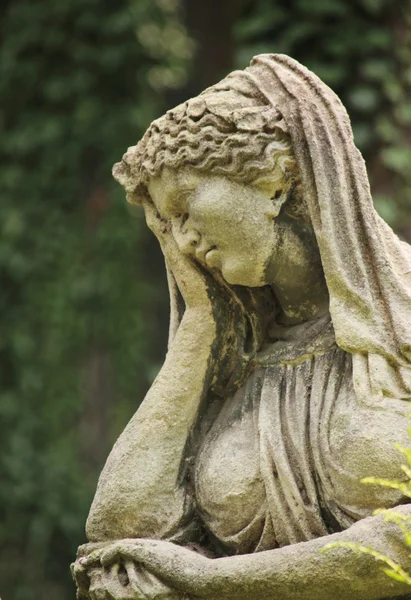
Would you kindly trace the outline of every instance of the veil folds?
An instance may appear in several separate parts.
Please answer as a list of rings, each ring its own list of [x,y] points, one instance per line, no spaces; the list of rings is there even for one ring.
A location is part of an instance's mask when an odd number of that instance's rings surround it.
[[[386,398],[411,399],[411,247],[400,240],[376,212],[373,206],[365,163],[354,143],[349,117],[339,98],[316,75],[286,55],[265,54],[254,57],[249,67],[242,71],[235,71],[219,83],[202,93],[233,91],[247,98],[253,97],[271,105],[281,113],[287,126],[302,181],[302,189],[319,248],[330,299],[330,311],[338,346],[353,355],[353,377],[357,398],[366,403]]]

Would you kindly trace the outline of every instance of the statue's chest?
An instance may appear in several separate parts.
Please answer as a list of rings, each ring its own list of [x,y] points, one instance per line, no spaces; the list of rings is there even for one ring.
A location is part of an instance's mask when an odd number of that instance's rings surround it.
[[[235,407],[235,398],[229,400],[204,442],[196,461],[195,482],[196,502],[202,517],[209,530],[232,551],[249,552],[255,550],[255,540],[259,538],[264,519],[262,509],[265,502],[265,488],[261,475],[256,416],[251,403],[242,406],[240,411]]]
[[[310,357],[297,364],[278,364],[257,369],[249,378],[245,386],[226,402],[199,450],[195,465],[195,492],[198,511],[206,527],[227,549],[237,553],[252,552],[312,539],[350,525],[355,519],[346,493],[347,485],[352,481],[355,488],[361,485],[354,471],[348,472],[340,462],[330,442],[336,415],[357,410],[353,405],[351,359],[343,351],[334,348],[324,354]]]

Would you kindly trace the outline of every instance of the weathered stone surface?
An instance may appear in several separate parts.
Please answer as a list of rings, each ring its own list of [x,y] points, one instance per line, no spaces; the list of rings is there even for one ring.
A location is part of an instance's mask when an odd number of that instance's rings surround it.
[[[377,507],[394,507],[407,501],[397,490],[361,484],[362,477],[403,478],[402,459],[393,444],[408,445],[407,416],[411,394],[411,251],[374,212],[363,159],[354,144],[349,119],[338,97],[314,75],[286,55],[261,55],[244,71],[237,72],[153,122],[142,140],[128,151],[114,169],[115,178],[126,188],[128,201],[140,204],[165,256],[171,295],[170,343],[165,363],[144,401],[114,447],[102,472],[87,524],[88,545],[81,547],[73,569],[81,599],[183,600],[187,598],[281,600],[381,600],[407,594],[407,586],[388,578],[374,559],[342,548],[320,553],[329,541],[360,541],[405,564],[409,558],[399,528],[372,514]],[[411,515],[410,504],[394,509]]]

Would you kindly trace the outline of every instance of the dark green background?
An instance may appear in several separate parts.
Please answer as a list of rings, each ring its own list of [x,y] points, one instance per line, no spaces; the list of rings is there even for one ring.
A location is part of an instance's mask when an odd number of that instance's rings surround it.
[[[231,69],[245,66],[255,53],[286,52],[311,68],[341,96],[352,118],[356,142],[366,156],[376,207],[404,238],[411,241],[411,6],[407,0],[188,0],[183,4],[178,0],[7,0],[1,6],[0,96],[1,100],[0,241],[0,501],[0,594],[3,600],[67,600],[75,595],[68,568],[78,544],[85,542],[84,523],[100,470],[113,442],[139,404],[164,358],[168,322],[168,301],[162,257],[138,210],[127,209],[122,190],[111,180],[111,166],[131,144],[135,144],[153,118],[222,77]]]

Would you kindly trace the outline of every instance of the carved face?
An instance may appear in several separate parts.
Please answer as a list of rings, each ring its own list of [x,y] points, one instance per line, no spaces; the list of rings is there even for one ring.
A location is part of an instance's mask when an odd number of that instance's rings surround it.
[[[203,174],[187,168],[176,172],[165,168],[160,177],[154,178],[148,184],[149,193],[160,215],[171,222],[173,235],[181,251],[192,256],[206,267],[219,269],[228,283],[254,287],[258,287],[269,283],[269,275],[275,262],[277,251],[281,242],[281,233],[274,220],[287,195],[287,190],[282,181],[281,172],[273,174],[272,179],[253,185],[245,185],[222,177]]]

